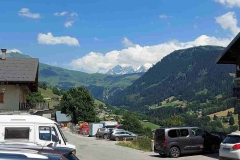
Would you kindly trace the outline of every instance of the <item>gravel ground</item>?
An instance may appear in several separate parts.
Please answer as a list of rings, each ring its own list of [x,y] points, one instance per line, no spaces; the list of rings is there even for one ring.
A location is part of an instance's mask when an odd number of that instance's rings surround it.
[[[160,157],[157,153],[151,152],[145,152],[129,148],[116,145],[114,144],[117,142],[113,141],[101,140],[96,140],[96,138],[90,137],[85,137],[78,135],[70,133],[68,130],[63,130],[65,135],[69,142],[70,143],[76,145],[77,157],[81,160],[160,160],[173,159],[171,158],[164,158]],[[198,154],[199,155],[185,155],[178,158],[178,160],[214,160],[218,159],[218,155],[216,154],[206,154],[202,155]]]

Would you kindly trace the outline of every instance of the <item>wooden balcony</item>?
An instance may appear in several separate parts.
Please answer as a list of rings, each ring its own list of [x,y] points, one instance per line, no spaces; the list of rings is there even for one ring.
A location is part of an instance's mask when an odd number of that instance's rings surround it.
[[[49,103],[39,102],[35,103],[19,103],[19,110],[27,110],[25,111],[32,109],[40,110],[49,109]]]

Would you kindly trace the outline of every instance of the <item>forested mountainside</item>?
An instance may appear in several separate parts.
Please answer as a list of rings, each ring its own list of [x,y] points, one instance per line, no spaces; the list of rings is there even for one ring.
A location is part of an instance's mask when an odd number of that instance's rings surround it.
[[[109,98],[109,102],[113,105],[118,106],[126,106],[134,110],[140,110],[148,106],[156,105],[161,106],[163,101],[170,97],[174,97],[175,100],[188,102],[199,101],[202,103],[212,100],[218,95],[223,95],[230,92],[233,86],[233,79],[235,71],[235,67],[232,65],[217,65],[216,62],[217,57],[221,55],[224,48],[216,46],[202,46],[179,50],[173,52],[164,58],[150,69],[130,86],[125,89],[118,94]]]

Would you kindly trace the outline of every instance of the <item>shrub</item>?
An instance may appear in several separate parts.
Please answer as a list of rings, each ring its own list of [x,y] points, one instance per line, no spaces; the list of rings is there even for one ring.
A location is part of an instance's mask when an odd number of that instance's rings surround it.
[[[147,138],[137,138],[139,139],[135,139],[131,141],[122,141],[117,143],[117,145],[123,146],[136,149],[146,151],[151,151],[151,139]]]

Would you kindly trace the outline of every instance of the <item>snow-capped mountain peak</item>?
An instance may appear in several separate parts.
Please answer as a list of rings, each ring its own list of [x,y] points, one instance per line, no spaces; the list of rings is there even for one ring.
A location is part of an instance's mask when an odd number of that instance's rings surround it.
[[[123,67],[119,65],[116,66],[108,71],[106,74],[116,75],[127,74],[135,73],[134,68],[133,70],[132,66],[129,66]]]
[[[147,70],[153,66],[153,64],[147,63],[141,66],[135,68],[137,69],[135,69],[131,66],[126,66],[124,67],[120,65],[116,65],[115,67],[109,70],[106,74],[117,75],[127,74],[138,73],[143,73],[149,71]]]

